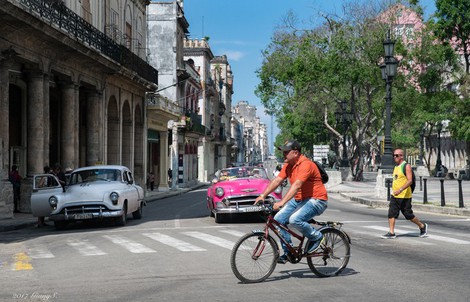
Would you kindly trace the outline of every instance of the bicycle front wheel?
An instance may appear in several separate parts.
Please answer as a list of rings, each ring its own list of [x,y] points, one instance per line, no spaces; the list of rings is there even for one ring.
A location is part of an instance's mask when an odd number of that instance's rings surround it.
[[[231,268],[236,277],[243,283],[255,283],[265,281],[272,273],[276,266],[279,255],[276,243],[272,237],[265,238],[264,233],[260,232],[256,233],[250,233],[245,235],[238,240],[234,246],[231,253]]]
[[[325,240],[323,245],[319,249],[319,250],[312,255],[307,256],[307,261],[310,268],[314,274],[320,277],[328,277],[336,275],[342,272],[349,262],[350,252],[350,247],[349,240],[343,232],[333,228],[326,228],[321,231]]]

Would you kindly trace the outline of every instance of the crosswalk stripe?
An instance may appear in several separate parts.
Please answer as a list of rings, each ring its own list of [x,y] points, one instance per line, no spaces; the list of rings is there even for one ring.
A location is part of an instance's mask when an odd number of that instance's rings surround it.
[[[182,234],[195,238],[199,239],[206,242],[231,250],[233,247],[235,243],[225,239],[211,235],[205,233],[194,231],[190,232],[183,232]]]
[[[83,241],[74,241],[70,240],[66,243],[70,246],[76,249],[81,255],[86,256],[106,255],[107,253],[104,252],[97,247],[87,242]]]
[[[246,234],[246,233],[241,232],[236,230],[219,230],[219,232],[220,232],[231,235],[238,237],[240,237]]]
[[[142,235],[164,244],[175,248],[179,250],[184,252],[197,251],[206,251],[206,249],[196,246],[178,239],[169,236],[164,234],[158,233],[143,233]]]
[[[104,235],[103,237],[120,246],[126,249],[130,252],[133,253],[153,253],[157,251],[147,247],[144,245],[117,235]]]
[[[465,244],[470,244],[470,241],[467,241],[453,238],[436,235],[432,234],[429,234],[425,237],[427,238],[436,240],[441,241],[458,244],[467,245]],[[371,226],[363,226],[366,228],[374,229],[386,232],[389,231],[389,227]],[[408,233],[408,231],[401,229],[399,229],[395,228],[395,233]]]
[[[55,256],[51,253],[49,249],[43,245],[36,245],[36,246],[29,248],[27,254],[33,259],[39,259],[54,258]]]

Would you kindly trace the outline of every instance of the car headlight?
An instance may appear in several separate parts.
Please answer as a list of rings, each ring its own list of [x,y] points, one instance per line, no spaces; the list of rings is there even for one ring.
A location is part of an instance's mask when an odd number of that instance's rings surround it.
[[[221,187],[217,187],[215,191],[216,196],[221,197],[224,195],[224,189]]]
[[[118,203],[119,195],[117,192],[113,192],[110,194],[110,198],[113,203],[113,204],[117,204]]]
[[[57,197],[53,196],[52,196],[49,198],[49,202],[50,206],[55,208],[57,206],[58,202],[58,201]]]
[[[283,187],[282,186],[278,186],[275,190],[275,193],[279,194],[282,193]]]

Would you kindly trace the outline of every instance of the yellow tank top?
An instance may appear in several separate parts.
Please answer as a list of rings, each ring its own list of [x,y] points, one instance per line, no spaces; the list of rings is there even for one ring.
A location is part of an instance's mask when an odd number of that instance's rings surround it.
[[[392,192],[396,191],[403,187],[408,180],[406,176],[407,175],[403,173],[403,170],[402,165],[406,165],[406,162],[403,162],[403,163],[399,165],[394,167],[393,173]],[[411,198],[412,194],[410,186],[409,186],[399,194],[397,195],[393,195],[397,198]]]

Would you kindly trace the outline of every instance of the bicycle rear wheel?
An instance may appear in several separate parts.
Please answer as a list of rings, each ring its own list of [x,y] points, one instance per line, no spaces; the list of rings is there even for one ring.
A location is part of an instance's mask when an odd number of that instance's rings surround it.
[[[310,268],[314,274],[320,277],[328,277],[336,275],[342,272],[349,262],[350,252],[350,247],[349,240],[343,232],[333,228],[326,228],[321,230],[325,240],[324,244],[320,247],[318,251],[313,254],[313,256],[307,256],[307,261]]]
[[[260,232],[256,233],[250,233],[245,235],[238,240],[234,246],[231,253],[231,268],[236,277],[243,283],[252,283],[261,282],[267,279],[275,269],[279,255],[276,242],[272,237],[265,238],[264,233]]]

